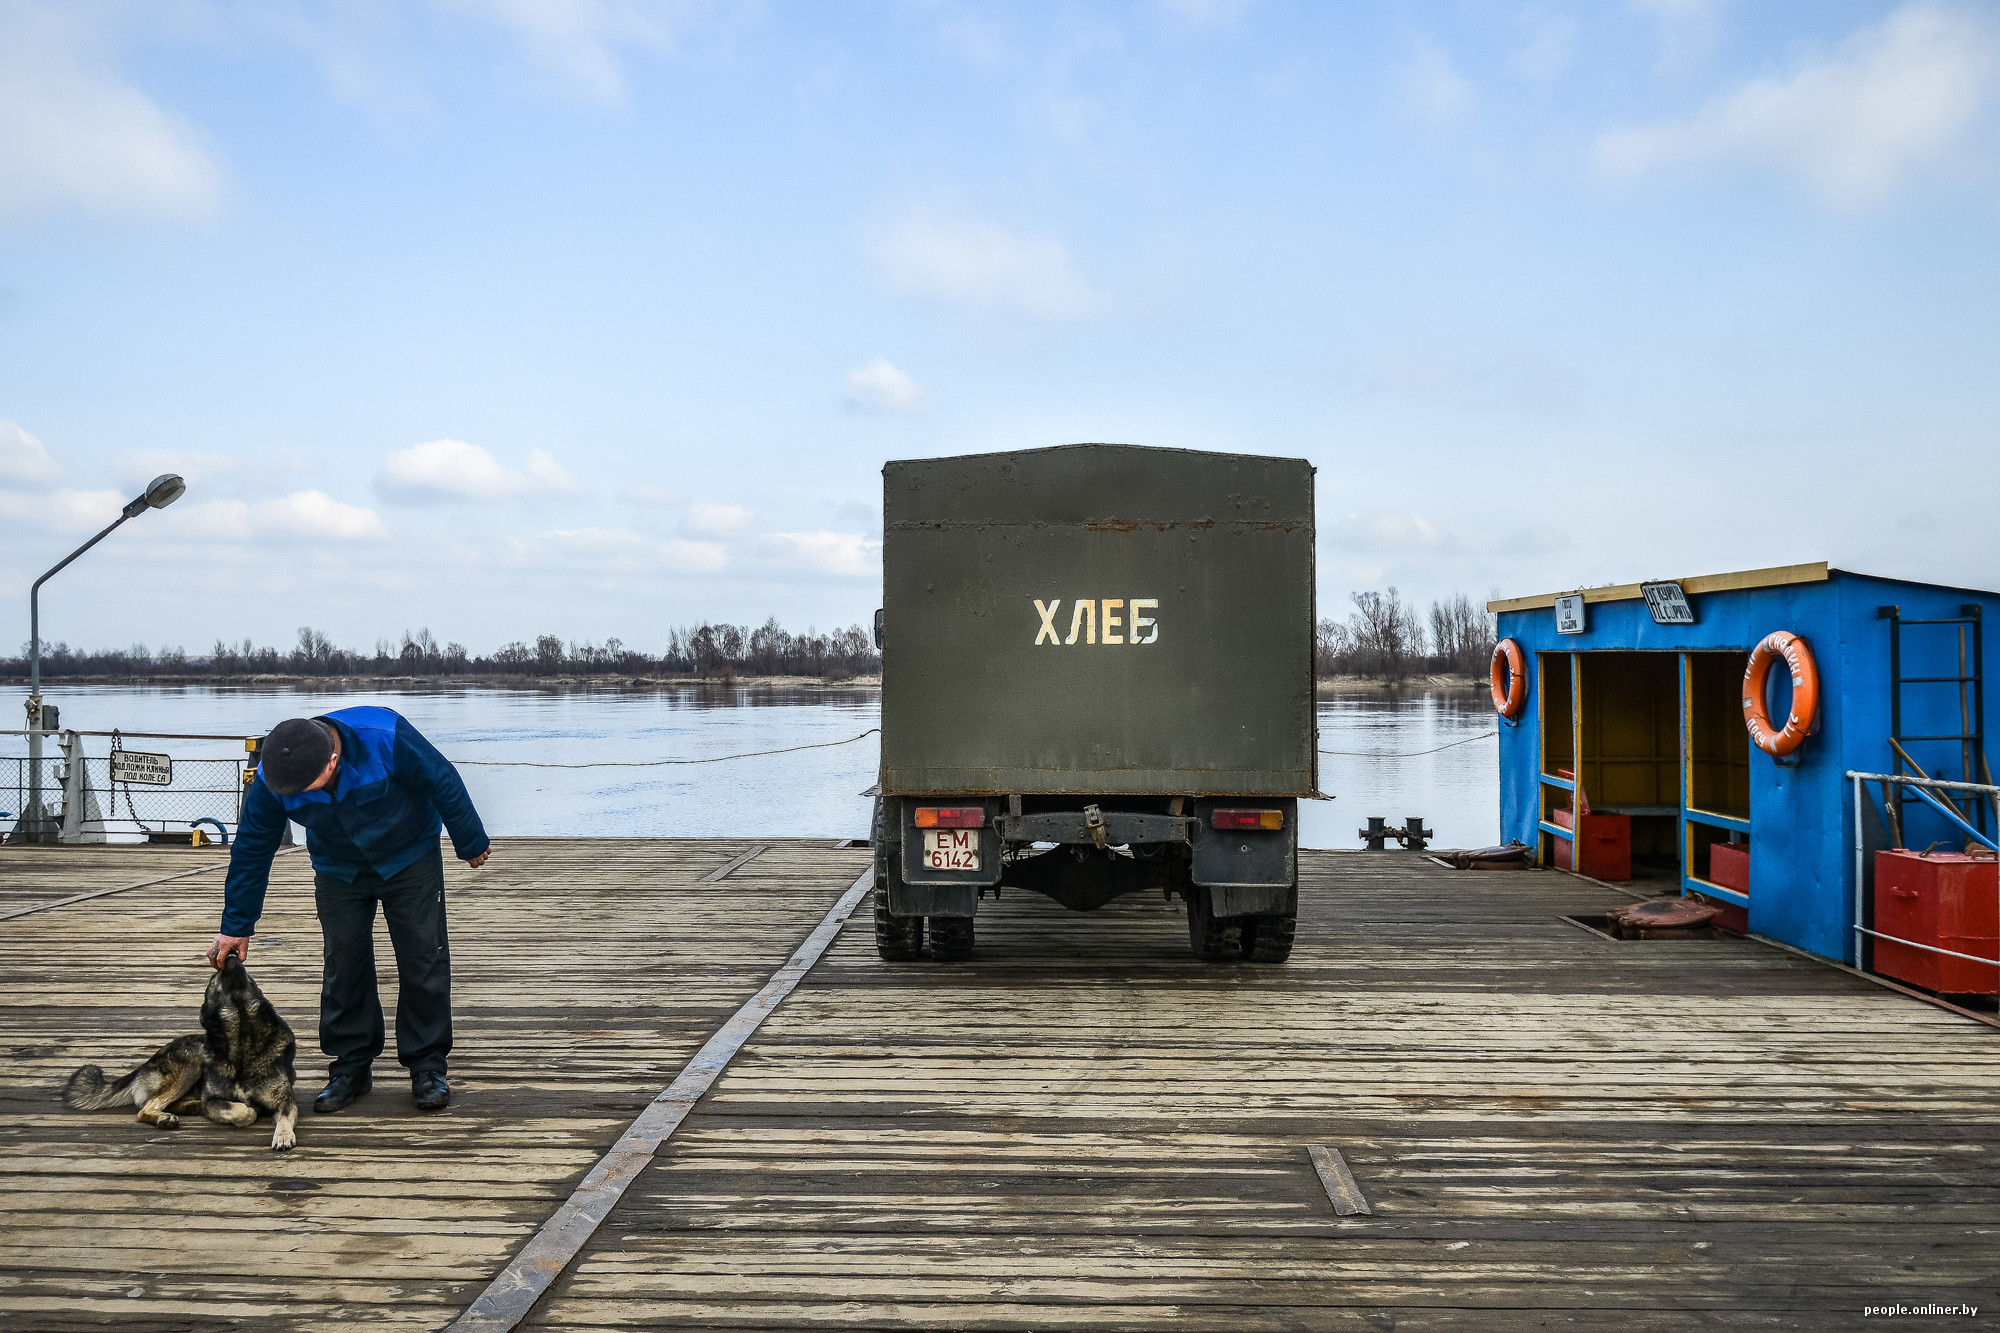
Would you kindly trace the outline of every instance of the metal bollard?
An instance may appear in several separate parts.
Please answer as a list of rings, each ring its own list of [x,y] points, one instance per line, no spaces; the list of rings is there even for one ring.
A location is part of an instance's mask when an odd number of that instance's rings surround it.
[[[1406,820],[1406,825],[1399,835],[1399,840],[1406,851],[1421,852],[1427,849],[1427,840],[1435,837],[1435,831],[1425,828],[1422,816],[1408,816]]]
[[[1363,839],[1369,851],[1383,851],[1388,838],[1396,836],[1398,831],[1386,828],[1384,817],[1368,817],[1368,827],[1357,831],[1358,836]]]

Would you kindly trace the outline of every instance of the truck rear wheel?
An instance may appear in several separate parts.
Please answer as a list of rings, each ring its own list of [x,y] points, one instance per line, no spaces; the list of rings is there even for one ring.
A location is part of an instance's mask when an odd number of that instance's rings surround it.
[[[1189,889],[1186,900],[1190,947],[1197,958],[1206,962],[1239,961],[1244,955],[1243,926],[1246,918],[1221,918],[1210,915],[1207,891],[1195,885]]]
[[[934,961],[945,962],[964,961],[972,955],[974,944],[974,918],[933,916],[928,918],[932,957]]]
[[[886,884],[878,879],[874,893],[874,920],[876,944],[880,957],[886,961],[911,961],[920,958],[922,953],[924,918],[920,916],[897,916],[889,913]]]
[[[1244,956],[1254,963],[1279,963],[1287,960],[1293,946],[1296,924],[1296,914],[1268,914],[1244,918],[1243,944]]]

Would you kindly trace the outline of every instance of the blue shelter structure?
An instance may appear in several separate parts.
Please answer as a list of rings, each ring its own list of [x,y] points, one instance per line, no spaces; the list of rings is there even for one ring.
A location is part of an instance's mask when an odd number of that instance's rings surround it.
[[[2000,594],[1869,576],[1817,563],[1680,579],[1672,583],[1622,585],[1490,602],[1501,640],[1516,640],[1523,653],[1528,696],[1516,720],[1501,719],[1501,834],[1534,847],[1538,864],[1591,866],[1575,840],[1586,809],[1629,838],[1631,879],[1667,883],[1745,913],[1750,932],[1859,966],[1854,945],[1857,811],[1848,772],[1917,773],[1944,780],[1993,783],[1985,748],[1990,704],[1983,688],[1983,625],[2000,611]],[[1777,758],[1752,745],[1745,724],[1744,678],[1752,650],[1773,631],[1789,631],[1807,642],[1819,679],[1819,705],[1805,741],[1791,754]],[[1875,785],[1862,789],[1863,898],[1877,849],[1895,842],[1920,850],[1936,843],[1962,848],[1967,830],[1921,801]],[[1996,810],[1983,796],[1945,797],[1983,839],[1996,833]],[[1769,683],[1769,715],[1782,726],[1790,705],[1791,676],[1780,659]]]

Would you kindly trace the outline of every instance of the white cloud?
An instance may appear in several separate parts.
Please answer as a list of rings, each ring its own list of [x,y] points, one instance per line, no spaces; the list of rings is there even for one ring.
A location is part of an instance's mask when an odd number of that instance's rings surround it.
[[[373,487],[383,498],[407,504],[461,501],[491,501],[515,498],[541,498],[579,494],[584,488],[543,450],[530,451],[525,466],[517,471],[503,468],[487,450],[460,440],[440,439],[389,454],[382,471],[374,478]]]
[[[1472,86],[1459,72],[1448,55],[1427,44],[1420,45],[1412,62],[1404,71],[1403,84],[1406,100],[1416,112],[1427,119],[1442,121],[1454,119],[1468,107],[1472,100]]]
[[[857,533],[825,531],[770,534],[767,540],[776,559],[783,563],[800,564],[813,571],[843,577],[880,576],[882,541]]]
[[[214,210],[223,177],[190,127],[125,81],[115,72],[91,10],[19,0],[0,6],[0,216],[23,218],[66,208],[105,217],[199,219]]]
[[[1066,320],[1100,313],[1106,304],[1076,270],[1063,244],[1048,236],[1024,236],[992,222],[934,213],[918,213],[905,217],[876,240],[874,256],[893,285],[910,293],[965,303],[1010,309],[1049,319]]]
[[[865,365],[846,371],[845,379],[858,402],[905,413],[916,411],[922,403],[924,395],[922,388],[913,378],[886,359],[879,357]]]
[[[1831,202],[1853,206],[1879,199],[1915,164],[1947,157],[1993,93],[1995,71],[2000,69],[2000,44],[1990,12],[1919,1],[1899,8],[1881,24],[1854,34],[1833,55],[1784,76],[1755,79],[1679,123],[1609,129],[1596,139],[1595,160],[1598,172],[1611,179],[1630,179],[1661,170],[1712,162],[1736,162],[1770,167],[1800,177]]]
[[[703,502],[692,507],[685,522],[686,529],[695,536],[718,538],[735,538],[749,535],[755,530],[756,520],[751,512],[739,506]]]
[[[124,503],[130,498],[115,491],[85,491],[64,489],[43,494],[29,495],[0,490],[0,518],[12,525],[55,534],[85,534],[101,529],[118,517]]]
[[[677,20],[693,8],[693,4],[653,0],[449,0],[453,8],[488,19],[512,31],[530,57],[586,95],[608,103],[622,98],[625,77],[615,48],[624,44],[664,49],[670,46]]]
[[[389,533],[379,516],[369,509],[339,501],[319,490],[307,490],[252,503],[238,500],[208,500],[176,513],[180,537],[197,541],[235,543],[257,540],[286,542],[369,541],[385,539]]]
[[[52,487],[61,476],[61,471],[40,440],[10,420],[0,420],[0,484],[36,490]]]
[[[1403,554],[1438,546],[1442,539],[1441,532],[1421,516],[1391,510],[1372,510],[1349,513],[1321,529],[1321,540],[1332,548],[1378,555]]]
[[[730,564],[729,547],[721,541],[661,540],[625,529],[584,528],[548,531],[528,538],[509,539],[503,549],[516,566],[541,570],[559,568],[585,574],[711,574],[723,572]]]
[[[582,528],[546,532],[515,545],[531,555],[531,563],[556,563],[610,570],[640,571],[658,562],[660,543],[625,529]]]
[[[721,543],[691,541],[675,539],[663,543],[660,548],[663,561],[671,571],[686,573],[713,573],[722,571],[729,563],[727,550]]]
[[[862,533],[831,531],[757,533],[751,513],[732,505],[698,504],[688,537],[661,539],[624,528],[587,528],[550,531],[504,541],[499,548],[502,559],[514,566],[539,570],[560,569],[582,576],[619,574],[642,577],[711,576],[781,580],[791,578],[880,578],[881,540]]]
[[[378,540],[388,536],[384,523],[372,510],[339,501],[317,489],[303,491],[250,506],[250,524],[255,533],[311,539],[358,540]]]

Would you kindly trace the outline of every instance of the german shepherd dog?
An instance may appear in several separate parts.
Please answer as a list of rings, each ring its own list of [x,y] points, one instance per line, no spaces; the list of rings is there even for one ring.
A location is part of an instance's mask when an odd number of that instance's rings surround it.
[[[86,1064],[70,1075],[64,1095],[65,1106],[77,1110],[105,1109],[128,1102],[139,1107],[138,1121],[162,1128],[178,1128],[181,1116],[198,1110],[217,1123],[237,1127],[252,1126],[261,1111],[274,1117],[273,1151],[294,1148],[297,1108],[293,1099],[295,1041],[292,1031],[250,978],[239,957],[231,953],[208,983],[201,1011],[202,1032],[172,1039],[139,1067],[108,1084],[100,1067]]]

